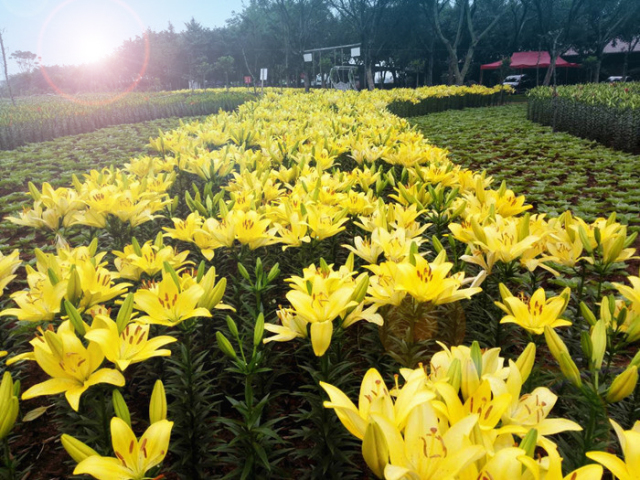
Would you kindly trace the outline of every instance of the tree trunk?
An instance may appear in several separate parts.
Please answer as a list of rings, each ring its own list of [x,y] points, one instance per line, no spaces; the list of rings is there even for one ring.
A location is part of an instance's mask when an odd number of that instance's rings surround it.
[[[555,71],[555,68],[558,55],[554,50],[551,56],[551,58],[550,65],[547,70],[543,83],[544,86],[549,86],[551,82],[551,79]]]
[[[594,75],[593,82],[595,83],[599,83],[600,74],[602,62],[602,58],[598,55],[594,70]]]
[[[15,100],[12,93],[10,82],[8,74],[7,63],[5,51],[2,36],[0,32],[0,48],[2,55],[3,60],[4,72],[6,82],[10,98],[14,107],[16,105]]]
[[[366,82],[368,90],[374,90],[375,88],[374,78],[372,69],[371,62],[367,62],[365,68]]]

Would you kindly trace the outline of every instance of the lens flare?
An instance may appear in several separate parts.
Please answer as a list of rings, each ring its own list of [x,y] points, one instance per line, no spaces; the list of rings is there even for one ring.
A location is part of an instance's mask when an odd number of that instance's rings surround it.
[[[144,76],[148,65],[150,54],[149,38],[145,27],[137,13],[127,4],[122,0],[108,0],[124,8],[140,27],[140,35],[144,42],[144,58],[140,69],[132,82],[125,90],[110,98],[98,100],[88,100],[80,99],[63,91],[52,79],[42,61],[39,68],[45,80],[54,91],[61,96],[73,102],[85,105],[106,105],[122,98],[135,89]],[[98,34],[91,32],[87,29],[83,35],[82,31],[77,35],[79,44],[76,48],[83,63],[90,63],[99,59],[111,52],[106,40]],[[45,21],[40,31],[38,42],[38,54],[41,59],[44,37],[48,26],[63,8],[79,0],[65,0],[52,11]]]

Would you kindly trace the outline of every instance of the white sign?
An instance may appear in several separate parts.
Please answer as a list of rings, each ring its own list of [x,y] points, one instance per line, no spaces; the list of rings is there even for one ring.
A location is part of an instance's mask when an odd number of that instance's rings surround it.
[[[356,48],[351,48],[351,57],[359,57],[360,55],[360,47],[354,47]]]
[[[307,54],[303,54],[304,63],[305,62],[312,62],[313,60],[312,54],[310,53],[305,53]]]
[[[267,79],[267,73],[268,69],[264,68],[263,67],[260,71],[260,80],[262,81],[266,81]]]

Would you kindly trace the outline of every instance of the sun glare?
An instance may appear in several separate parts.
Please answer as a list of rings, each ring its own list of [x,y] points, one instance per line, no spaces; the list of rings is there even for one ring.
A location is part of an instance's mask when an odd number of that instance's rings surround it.
[[[83,34],[78,36],[74,56],[78,59],[78,63],[93,63],[102,60],[112,52],[113,47],[102,35],[89,34],[87,35]]]

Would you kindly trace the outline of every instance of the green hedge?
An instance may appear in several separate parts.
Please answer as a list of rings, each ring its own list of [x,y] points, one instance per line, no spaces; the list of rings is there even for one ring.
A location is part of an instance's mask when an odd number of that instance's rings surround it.
[[[530,92],[528,98],[528,119],[546,125],[552,126],[555,130],[564,131],[577,136],[593,140],[613,148],[633,153],[640,153],[640,83],[630,83],[628,84],[598,84],[558,87],[556,96],[551,87],[538,87]]]
[[[476,94],[470,93],[463,95],[457,95],[438,97],[432,97],[426,98],[416,103],[408,101],[396,101],[389,104],[387,108],[393,113],[401,117],[414,117],[442,111],[460,109],[501,105],[505,102],[508,93],[501,90],[501,92],[488,95],[486,94]]]
[[[109,95],[84,95],[73,97],[76,102],[57,96],[42,96],[18,100],[18,105],[14,107],[7,102],[0,103],[0,150],[13,149],[28,143],[45,141],[64,136],[91,132],[104,127],[174,117],[200,116],[216,113],[220,110],[231,111],[247,101],[255,99],[255,95],[245,91],[230,91],[210,90],[146,93],[132,93],[114,101],[109,101]]]

